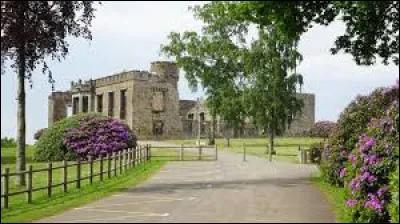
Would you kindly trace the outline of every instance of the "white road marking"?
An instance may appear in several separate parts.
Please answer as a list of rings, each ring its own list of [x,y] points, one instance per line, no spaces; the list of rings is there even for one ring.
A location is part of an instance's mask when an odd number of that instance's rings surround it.
[[[182,201],[186,200],[190,201],[195,200],[195,197],[190,197],[186,199],[184,198],[178,198],[172,199],[174,198],[169,199],[165,199],[146,201],[142,201],[126,203],[114,204],[109,204],[102,206],[94,206],[78,208],[74,208],[77,210],[84,209],[93,209],[106,208],[120,206],[132,205],[139,204],[148,204],[162,202]]]
[[[120,211],[108,210],[104,209],[100,209],[82,208],[76,208],[77,210],[92,211],[96,212],[113,213],[118,213],[131,214],[135,214],[135,216],[150,216],[161,217],[165,217],[169,216],[169,213],[154,213],[142,212],[138,212]]]

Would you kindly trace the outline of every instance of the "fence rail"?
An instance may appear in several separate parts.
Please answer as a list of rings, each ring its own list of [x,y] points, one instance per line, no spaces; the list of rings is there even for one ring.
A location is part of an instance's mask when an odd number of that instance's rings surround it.
[[[176,160],[180,161],[184,161],[186,157],[187,158],[197,158],[197,160],[201,160],[205,159],[210,158],[213,160],[218,160],[218,149],[217,145],[213,146],[205,146],[201,145],[195,146],[186,146],[182,144],[183,145],[177,146],[154,146],[155,149],[174,149],[178,150],[179,155],[174,156],[170,155],[163,156],[161,155],[155,156],[151,155],[151,158],[167,158],[176,157],[180,158]],[[185,149],[189,149],[189,152],[194,153],[198,154],[197,155],[193,155],[193,154],[189,156],[185,155]],[[211,153],[206,153],[205,154],[204,149],[212,149]]]
[[[27,198],[27,203],[32,203],[33,193],[39,191],[47,189],[47,193],[48,197],[52,197],[53,189],[57,187],[63,187],[63,191],[66,193],[70,184],[75,184],[75,187],[79,189],[81,186],[81,181],[89,179],[89,183],[93,184],[93,177],[99,176],[100,181],[104,181],[104,175],[107,175],[108,179],[112,177],[112,173],[117,177],[117,170],[121,174],[127,171],[128,169],[149,161],[151,153],[150,145],[145,145],[143,146],[138,146],[135,148],[126,149],[121,152],[109,154],[105,157],[101,156],[95,160],[90,159],[87,161],[82,161],[78,160],[74,162],[63,161],[63,166],[54,166],[50,161],[47,165],[47,168],[34,169],[31,164],[26,171],[18,172],[10,172],[10,168],[6,168],[1,176],[3,183],[1,198],[3,199],[3,207],[8,210],[9,206],[9,201],[11,196],[26,194]],[[27,185],[25,190],[10,192],[10,177],[17,176],[27,174]],[[43,173],[47,171],[47,186],[34,188],[33,183],[34,174]],[[62,169],[62,183],[54,183],[53,172],[55,170],[59,170]],[[76,166],[76,179],[68,180],[68,168]],[[82,165],[89,165],[89,168],[87,176],[82,176]],[[93,167],[94,163],[100,163],[100,168],[99,172],[93,172]],[[107,162],[107,170],[104,170],[104,162]]]

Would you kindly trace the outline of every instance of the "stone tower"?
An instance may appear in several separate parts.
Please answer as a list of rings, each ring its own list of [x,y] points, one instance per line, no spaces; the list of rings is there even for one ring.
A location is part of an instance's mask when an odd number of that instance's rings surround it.
[[[158,136],[181,137],[182,131],[182,125],[179,110],[179,95],[177,85],[178,87],[179,75],[179,69],[176,64],[177,63],[166,61],[155,61],[151,63],[150,72],[156,77],[152,86],[152,114],[153,136]]]

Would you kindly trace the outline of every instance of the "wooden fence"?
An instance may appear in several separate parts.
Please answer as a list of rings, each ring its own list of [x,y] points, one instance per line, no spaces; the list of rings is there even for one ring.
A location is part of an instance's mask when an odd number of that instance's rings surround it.
[[[47,164],[47,168],[35,169],[34,170],[31,164],[26,171],[20,172],[11,172],[7,167],[1,177],[3,180],[3,190],[1,197],[3,200],[3,207],[7,209],[9,206],[9,201],[11,196],[26,194],[27,203],[32,203],[33,193],[39,191],[48,189],[47,190],[48,197],[51,197],[53,189],[57,187],[62,187],[64,192],[67,192],[68,186],[75,183],[75,187],[79,189],[83,180],[88,180],[91,185],[94,179],[92,178],[99,176],[100,181],[104,180],[105,173],[109,179],[112,175],[117,176],[118,170],[120,175],[121,174],[131,168],[144,163],[150,160],[151,153],[150,152],[150,145],[143,146],[137,146],[137,148],[127,149],[117,153],[109,154],[105,157],[101,156],[95,160],[90,159],[87,161],[82,161],[78,160],[75,162],[71,162],[63,161],[63,165],[59,166],[54,166],[51,162]],[[10,177],[17,176],[20,175],[27,175],[27,182],[26,189],[13,192],[10,192]],[[33,185],[34,174],[47,172],[47,186],[35,188]],[[62,176],[63,181],[60,183],[53,183],[53,171],[63,169]],[[68,167],[76,167],[76,179],[72,180],[68,180]],[[86,164],[90,165],[89,167],[87,176],[82,176],[82,171],[81,166]],[[100,166],[99,172],[93,172],[93,166],[97,161]],[[104,162],[107,162],[107,170],[104,170]]]
[[[218,149],[216,145],[213,147],[200,145],[196,146],[186,146],[182,144],[183,145],[177,146],[155,146],[152,148],[159,149],[170,149],[175,151],[180,154],[175,155],[177,156],[171,155],[165,155],[167,156],[161,155],[153,156],[150,158],[158,159],[156,158],[177,158],[176,160],[180,161],[189,160],[191,161],[196,160],[218,160]],[[185,151],[190,153],[190,155],[186,155]],[[210,152],[205,152],[206,149],[210,150]]]
[[[312,161],[312,156],[311,154],[312,152],[310,147],[307,148],[301,147],[299,144],[298,149],[298,159],[301,164],[315,163],[315,161]],[[319,144],[320,149],[321,151],[324,147],[324,142],[321,141]],[[320,157],[319,160],[321,159]]]

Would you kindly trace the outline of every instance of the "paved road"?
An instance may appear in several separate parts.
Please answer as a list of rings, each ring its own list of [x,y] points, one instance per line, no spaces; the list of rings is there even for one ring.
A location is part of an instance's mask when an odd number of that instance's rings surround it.
[[[316,166],[269,162],[253,156],[247,156],[247,162],[242,162],[242,155],[219,152],[219,161],[170,162],[162,170],[147,181],[137,187],[114,195],[85,206],[73,209],[38,222],[116,222],[120,223],[143,222],[242,222],[295,222],[299,223],[320,222],[335,222],[331,207],[324,196],[308,182],[311,173],[317,171]],[[152,145],[158,144],[151,141]]]

